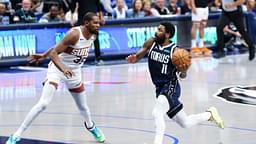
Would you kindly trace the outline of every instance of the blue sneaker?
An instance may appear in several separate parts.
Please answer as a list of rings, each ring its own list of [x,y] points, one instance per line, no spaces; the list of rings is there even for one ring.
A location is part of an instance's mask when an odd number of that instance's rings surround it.
[[[94,122],[93,121],[93,126],[90,128],[87,127],[86,123],[84,123],[86,128],[87,128],[87,130],[91,132],[92,136],[93,135],[97,142],[103,143],[105,140],[105,136],[104,135],[99,128],[95,126]]]
[[[12,134],[8,139],[5,144],[18,144],[16,143],[21,140],[20,139],[19,137],[14,137]]]

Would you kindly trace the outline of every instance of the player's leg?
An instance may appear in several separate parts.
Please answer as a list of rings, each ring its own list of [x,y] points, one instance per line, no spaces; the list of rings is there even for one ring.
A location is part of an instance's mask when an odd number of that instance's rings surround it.
[[[222,13],[219,19],[217,29],[217,53],[214,55],[212,56],[215,58],[220,58],[225,57],[224,48],[225,45],[224,40],[224,35],[223,31],[224,27],[230,23],[230,19],[229,18],[225,12],[222,12]]]
[[[162,95],[159,95],[157,99],[156,98],[156,102],[152,113],[154,117],[156,129],[156,133],[154,141],[154,144],[162,144],[164,135],[165,127],[166,129],[164,117],[169,109],[169,104],[167,99],[166,96]]]
[[[19,141],[22,134],[30,125],[34,120],[42,111],[46,109],[47,105],[51,102],[53,96],[57,88],[58,83],[50,81],[46,81],[44,85],[42,95],[40,99],[37,104],[33,106],[33,107],[27,115],[23,122],[16,132],[11,136],[9,138],[6,144],[16,144],[17,141]]]
[[[199,12],[197,7],[196,9],[196,13],[192,13],[192,20],[191,35],[191,53],[193,57],[196,57],[201,55],[201,52],[197,45],[196,40],[196,34],[199,29],[200,25],[200,19],[199,15],[200,16],[198,12]]]
[[[66,79],[66,83],[73,98],[79,110],[85,121],[84,124],[88,131],[90,131],[95,138],[98,142],[103,142],[105,141],[105,137],[101,130],[97,127],[96,127],[94,122],[92,120],[90,110],[87,104],[87,101],[84,86],[82,82],[81,81],[81,71],[75,71],[76,74],[74,78],[70,79]]]
[[[235,13],[233,13],[235,14],[231,16],[231,18],[234,24],[245,41],[248,44],[249,48],[249,60],[253,60],[255,56],[255,48],[253,43],[247,32],[246,32],[243,19],[244,19],[243,13],[239,12]]]
[[[198,124],[202,122],[207,121],[210,119],[211,115],[211,113],[209,112],[202,112],[204,113],[190,115],[188,116],[183,109],[179,111],[173,118],[174,121],[178,123],[181,127],[186,128],[190,128],[190,127]]]
[[[205,56],[209,56],[213,53],[212,52],[210,49],[206,48],[205,44],[204,46],[204,34],[205,34],[204,32],[205,28],[207,25],[208,18],[209,12],[208,7],[204,8],[200,8],[200,13],[201,17],[200,15],[201,18],[199,30],[199,47],[201,50],[202,54],[207,55]]]
[[[156,90],[157,95],[158,95],[155,106],[153,111],[153,115],[155,120],[156,129],[156,133],[154,141],[154,144],[162,144],[164,135],[165,128],[165,124],[164,117],[166,114],[171,118],[179,112],[180,108],[181,110],[183,106],[178,99],[180,95],[180,86],[178,82],[179,81],[172,81],[168,84],[166,84],[162,87],[157,87]]]
[[[196,40],[196,33],[199,28],[200,24],[200,22],[196,21],[192,21],[191,36],[191,48],[196,48],[197,47]]]
[[[104,63],[101,56],[100,43],[98,37],[99,34],[97,34],[96,39],[94,42],[94,51],[95,55],[96,65],[103,65]]]

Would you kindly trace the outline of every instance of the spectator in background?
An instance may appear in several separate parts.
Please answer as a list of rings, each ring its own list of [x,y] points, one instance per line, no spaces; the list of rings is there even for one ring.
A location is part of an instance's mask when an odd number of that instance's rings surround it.
[[[111,5],[111,0],[100,0],[101,3],[103,8],[102,8],[104,11],[104,16],[111,17],[112,15],[113,9]]]
[[[181,9],[177,4],[177,0],[169,0],[169,6],[167,7],[171,15],[180,15],[181,13]]]
[[[151,1],[149,0],[144,0],[143,5],[143,10],[145,14],[145,16],[159,16],[159,15],[158,11],[154,8],[151,7]]]
[[[31,10],[36,14],[42,14],[43,2],[42,4],[41,0],[31,0],[32,2]]]
[[[134,0],[133,3],[132,8],[127,11],[127,17],[130,18],[141,18],[145,16],[145,14],[142,8],[143,8],[143,4],[142,0]]]
[[[256,0],[247,0],[246,7],[247,5],[247,11],[250,12],[254,12],[252,13],[256,14],[255,1]]]
[[[113,9],[112,16],[113,19],[122,19],[127,17],[127,11],[126,13],[127,9],[125,6],[125,1],[123,0],[116,0],[116,7]]]
[[[43,23],[54,22],[58,22],[63,21],[63,20],[59,14],[59,7],[54,5],[52,5],[49,12],[45,14],[40,18],[39,23]]]
[[[36,18],[34,13],[31,9],[31,0],[23,0],[22,3],[22,8],[16,11],[13,18],[13,22],[16,23],[32,23],[36,22]]]
[[[224,40],[225,46],[228,51],[234,51],[234,45],[242,45],[242,43],[245,47],[249,47],[248,46],[245,42],[241,40],[241,35],[238,31],[234,24],[233,23],[229,23],[231,24],[226,25],[223,30],[224,34]]]
[[[43,4],[43,13],[48,13],[49,12],[52,5],[57,5],[58,7],[62,7],[62,0],[42,0]]]
[[[181,13],[182,15],[186,15],[191,14],[191,6],[190,2],[191,4],[190,0],[183,0],[183,5],[181,7]]]
[[[165,3],[164,0],[156,0],[155,3],[155,7],[154,7],[158,12],[160,15],[165,15],[169,14],[169,11],[167,7],[165,7]]]
[[[64,13],[64,14],[68,12],[69,10],[70,12],[70,7],[72,0],[61,0],[61,9],[59,10],[63,9]]]
[[[11,1],[9,0],[0,0],[0,4],[1,3],[6,5],[6,9],[5,7],[6,11],[7,11],[11,9],[12,7]]]
[[[74,22],[77,23],[78,17],[78,3],[76,3],[76,6],[74,11],[72,15],[71,12],[71,10],[68,11],[65,15],[65,21],[71,22],[71,19],[73,19]],[[71,18],[71,14],[73,17]]]
[[[132,8],[133,2],[135,0],[125,0],[126,4],[128,9]]]
[[[4,3],[0,3],[0,25],[7,25],[11,23],[12,17],[11,19],[11,14],[10,13],[6,11],[6,5]]]
[[[12,10],[13,8],[16,12],[18,9],[21,9],[21,4],[22,0],[11,0],[11,4]]]

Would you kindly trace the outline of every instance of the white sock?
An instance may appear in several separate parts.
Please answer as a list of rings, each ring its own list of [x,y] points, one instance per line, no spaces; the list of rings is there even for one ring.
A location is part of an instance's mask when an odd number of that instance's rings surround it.
[[[164,117],[169,109],[169,105],[168,101],[166,97],[162,95],[161,95],[157,98],[155,106],[152,113],[154,117],[155,121],[156,131],[156,133],[154,141],[155,144],[162,144],[163,138],[164,136],[165,126],[166,128],[165,124]]]
[[[204,46],[204,40],[200,38],[199,43],[199,48],[203,48]]]
[[[211,115],[211,113],[209,112],[205,112],[198,114],[191,115],[187,116],[187,115],[184,111],[183,109],[177,113],[174,117],[173,119],[182,127],[184,128],[188,128],[192,126],[196,125],[202,122],[207,121],[210,119]]]
[[[78,93],[71,92],[72,95],[81,114],[84,117],[87,127],[90,128],[94,125],[93,124],[91,117],[90,111],[88,106],[87,103],[85,91]]]
[[[197,47],[196,43],[196,39],[192,39],[191,42],[191,48],[196,48]]]
[[[42,96],[41,97],[38,103],[35,105],[33,107],[27,115],[20,127],[18,129],[13,135],[15,137],[20,137],[22,134],[30,125],[34,120],[42,111],[46,109],[46,107],[51,101],[54,94],[56,90],[56,87],[53,85],[46,82],[43,88]]]

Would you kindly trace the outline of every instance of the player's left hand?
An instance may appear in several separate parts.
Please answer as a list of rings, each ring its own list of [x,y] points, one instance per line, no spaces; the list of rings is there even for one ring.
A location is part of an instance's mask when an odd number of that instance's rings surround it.
[[[63,74],[69,79],[73,77],[75,75],[73,71],[70,69],[65,69],[64,71],[63,69]]]
[[[36,62],[37,64],[46,58],[42,55],[44,54],[32,54],[34,55],[30,55],[27,59],[29,62],[30,63]]]
[[[133,55],[129,55],[126,59],[128,62],[129,63],[135,63],[137,61],[137,57],[136,54],[131,54]]]

